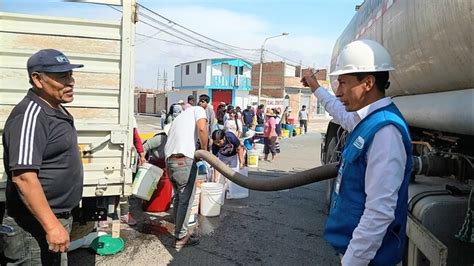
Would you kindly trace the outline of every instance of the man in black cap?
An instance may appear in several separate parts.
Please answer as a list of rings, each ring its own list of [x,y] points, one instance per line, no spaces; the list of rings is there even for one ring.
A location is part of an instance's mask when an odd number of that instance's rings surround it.
[[[69,235],[72,223],[71,210],[78,205],[82,196],[83,178],[83,170],[77,140],[77,134],[72,116],[61,104],[73,102],[75,80],[72,75],[72,69],[83,67],[83,65],[71,64],[65,54],[53,49],[45,49],[37,52],[28,59],[27,66],[29,81],[32,87],[24,98],[15,107],[6,121],[3,134],[4,158],[4,166],[7,177],[6,200],[6,213],[3,224],[12,228],[12,233],[4,237],[4,253],[9,263],[25,265],[67,265],[67,251],[70,242]]]

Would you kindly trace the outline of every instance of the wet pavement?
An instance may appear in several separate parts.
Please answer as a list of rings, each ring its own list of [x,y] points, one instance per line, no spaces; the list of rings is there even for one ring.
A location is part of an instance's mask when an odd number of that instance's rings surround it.
[[[143,213],[140,202],[137,198],[130,201],[132,214],[140,222],[135,227],[122,226],[121,235],[126,241],[125,251],[112,256],[96,256],[86,249],[69,252],[69,265],[217,265],[338,265],[339,261],[336,253],[323,239],[324,224],[326,219],[325,208],[325,197],[326,183],[315,183],[305,186],[278,192],[264,192],[250,191],[249,198],[226,200],[218,217],[206,217],[199,215],[198,225],[195,230],[200,237],[200,245],[184,248],[178,252],[173,248],[174,238],[172,234],[174,227],[170,211],[161,213]],[[273,162],[259,161],[259,168],[250,168],[249,175],[259,179],[289,174],[307,169],[319,165],[320,135],[314,128],[309,134],[281,140],[281,152]]]

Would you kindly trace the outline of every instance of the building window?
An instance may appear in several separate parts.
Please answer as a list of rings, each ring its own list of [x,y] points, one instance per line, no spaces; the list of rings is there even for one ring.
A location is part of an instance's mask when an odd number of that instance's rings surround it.
[[[203,64],[199,63],[197,65],[197,74],[200,74],[201,72],[202,65]]]
[[[245,67],[241,66],[239,67],[235,67],[235,75],[242,75],[243,73],[243,68]]]
[[[185,70],[185,74],[188,75],[189,75],[189,65],[186,65]]]

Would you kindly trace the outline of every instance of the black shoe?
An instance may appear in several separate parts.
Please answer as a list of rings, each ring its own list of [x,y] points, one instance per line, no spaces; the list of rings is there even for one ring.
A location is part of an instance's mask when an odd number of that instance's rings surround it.
[[[199,238],[192,236],[189,234],[184,237],[180,239],[176,239],[175,245],[175,249],[179,251],[181,249],[184,247],[188,247],[197,245],[200,241]]]

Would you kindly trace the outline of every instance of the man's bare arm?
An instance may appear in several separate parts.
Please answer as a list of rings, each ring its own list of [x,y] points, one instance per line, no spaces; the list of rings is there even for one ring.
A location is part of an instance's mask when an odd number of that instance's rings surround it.
[[[61,223],[54,214],[49,205],[40,182],[39,183],[37,172],[34,170],[23,170],[19,171],[14,171],[13,174],[12,180],[18,189],[18,191],[22,200],[30,211],[39,222],[45,231],[50,250],[57,252],[65,252],[69,247],[69,234]]]
[[[208,141],[209,140],[208,133],[208,126],[207,119],[201,118],[203,119],[199,119],[196,124],[197,125],[198,135],[201,147],[201,149],[208,151]]]

